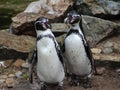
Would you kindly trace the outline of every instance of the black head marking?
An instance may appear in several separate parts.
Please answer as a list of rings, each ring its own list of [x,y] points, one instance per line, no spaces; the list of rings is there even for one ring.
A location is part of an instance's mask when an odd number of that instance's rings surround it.
[[[81,15],[80,15],[75,11],[73,10],[68,13],[66,18],[65,19],[65,23],[72,24],[78,23],[80,21],[81,17]]]
[[[35,29],[38,30],[39,30],[43,31],[47,29],[51,29],[52,28],[51,24],[50,24],[48,19],[44,17],[41,17],[36,20],[34,26],[35,24]]]

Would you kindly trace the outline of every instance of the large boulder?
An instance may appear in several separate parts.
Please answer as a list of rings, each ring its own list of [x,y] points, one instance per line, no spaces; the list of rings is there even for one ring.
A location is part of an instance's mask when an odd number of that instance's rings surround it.
[[[118,0],[77,0],[75,4],[75,7],[79,7],[80,8],[76,8],[80,13],[84,14],[97,16],[103,18],[110,18],[110,15],[112,19],[114,15],[115,16],[119,16],[120,14],[120,1]]]
[[[47,0],[40,0],[41,1],[37,1],[32,3],[27,7],[25,11],[18,14],[16,16],[12,18],[12,24],[10,30],[10,32],[15,33],[13,34],[22,35],[20,34],[35,36],[34,22],[35,22],[37,18],[41,17],[45,17],[49,19],[51,23],[59,22],[63,22],[64,21],[64,17],[66,13],[66,11],[70,8],[71,4],[70,2],[62,0],[63,1],[58,0],[54,1],[56,0],[48,0],[50,2],[47,2]]]
[[[24,59],[28,58],[28,54],[33,51],[35,44],[35,38],[29,36],[25,36],[21,35],[23,36],[17,36],[6,32],[2,32],[1,30],[0,35],[0,60],[16,59],[20,59],[18,58]]]
[[[92,37],[92,38],[94,42],[94,43],[98,43],[108,37],[112,36],[116,34],[120,34],[120,24],[115,23],[107,20],[105,20],[98,18],[90,16],[85,15],[81,16],[83,17],[82,22],[83,20],[83,28],[85,32],[86,36],[88,36]]]

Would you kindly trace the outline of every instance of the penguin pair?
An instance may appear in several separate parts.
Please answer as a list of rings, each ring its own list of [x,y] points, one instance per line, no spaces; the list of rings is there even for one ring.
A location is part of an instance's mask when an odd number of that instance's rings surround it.
[[[35,49],[31,62],[30,72],[32,72],[33,67],[36,61],[37,67],[37,75],[39,78],[41,82],[41,90],[45,90],[47,89],[45,83],[58,83],[58,90],[62,90],[62,86],[63,80],[65,76],[64,67],[63,57],[58,44],[55,38],[55,37],[51,31],[51,26],[48,19],[43,17],[40,18],[35,21],[35,27],[37,35],[36,49]],[[82,18],[79,14],[74,11],[71,11],[67,16],[64,22],[70,25],[70,29],[66,36],[64,43],[64,45],[67,61],[66,61],[69,67],[70,68],[68,68],[71,74],[71,80],[72,84],[76,84],[77,76],[84,77],[86,78],[86,81],[85,88],[87,88],[91,86],[90,83],[90,79],[94,65],[93,66],[93,61],[92,54],[83,32],[82,27],[79,27],[79,23],[81,23]],[[30,79],[32,83],[32,73],[30,73]]]

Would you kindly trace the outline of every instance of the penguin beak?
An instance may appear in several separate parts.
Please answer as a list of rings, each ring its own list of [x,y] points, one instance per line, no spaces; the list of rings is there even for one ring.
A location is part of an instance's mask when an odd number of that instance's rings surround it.
[[[70,23],[73,23],[74,22],[76,18],[73,16],[72,17],[70,21]]]
[[[67,24],[71,24],[75,22],[76,18],[75,16],[70,17],[69,15],[67,18],[65,18],[64,22]]]
[[[47,28],[45,24],[46,23],[41,23],[44,29],[48,29]]]

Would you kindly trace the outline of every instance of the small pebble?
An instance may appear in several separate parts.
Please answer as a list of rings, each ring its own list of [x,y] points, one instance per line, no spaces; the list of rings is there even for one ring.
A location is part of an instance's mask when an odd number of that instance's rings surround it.
[[[7,77],[7,75],[2,75],[1,74],[0,79],[6,79]]]
[[[101,51],[105,54],[109,54],[113,52],[113,49],[111,48],[105,48]]]
[[[115,70],[117,71],[115,72],[120,73],[120,68]]]
[[[14,87],[15,83],[15,80],[12,78],[7,78],[6,80],[6,84],[8,88],[10,88]]]
[[[0,84],[4,83],[6,80],[7,79],[0,79]]]
[[[15,75],[13,74],[9,74],[8,77],[11,78],[15,77]]]
[[[93,48],[91,49],[92,53],[99,54],[100,54],[102,50],[98,48]]]
[[[103,67],[99,67],[98,69],[97,67],[97,71],[99,74],[103,74],[103,73],[106,69]]]
[[[26,62],[25,61],[21,59],[17,59],[19,60],[16,60],[16,62],[14,62],[13,66],[17,67],[21,67],[22,64]]]
[[[111,42],[107,42],[104,44],[104,48],[111,48],[113,45],[113,43]]]
[[[4,62],[5,61],[1,61],[0,64],[1,67],[5,67]]]
[[[22,74],[22,73],[23,72],[19,71],[15,73],[15,76],[18,78],[20,78]]]
[[[25,62],[27,63],[23,63],[22,66],[24,68],[29,68],[29,63]]]

